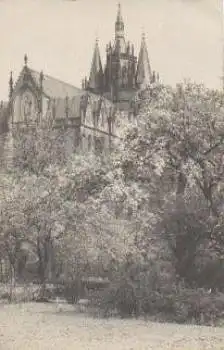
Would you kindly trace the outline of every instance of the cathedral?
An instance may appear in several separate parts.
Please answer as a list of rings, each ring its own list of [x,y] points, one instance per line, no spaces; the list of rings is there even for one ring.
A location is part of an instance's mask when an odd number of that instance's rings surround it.
[[[10,130],[27,127],[35,126],[45,120],[51,121],[55,129],[61,128],[69,130],[70,150],[80,146],[84,151],[109,148],[114,139],[120,137],[119,124],[119,118],[123,120],[135,121],[138,110],[139,93],[160,79],[157,73],[151,70],[146,43],[144,34],[142,35],[140,51],[137,58],[135,54],[134,45],[125,39],[124,22],[119,4],[115,24],[115,34],[113,42],[110,41],[106,47],[106,62],[103,68],[99,47],[97,39],[95,44],[89,76],[84,78],[80,88],[74,86],[41,72],[34,70],[29,64],[27,54],[24,58],[24,65],[15,83],[11,72],[9,83],[9,102],[0,105],[0,124],[1,132],[0,149],[7,148],[6,143],[7,135],[10,135]]]

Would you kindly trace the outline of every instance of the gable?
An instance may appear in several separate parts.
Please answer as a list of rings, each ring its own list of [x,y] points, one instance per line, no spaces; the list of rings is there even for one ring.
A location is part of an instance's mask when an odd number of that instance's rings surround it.
[[[21,72],[17,80],[14,88],[12,97],[14,98],[20,91],[21,90],[30,89],[33,93],[37,94],[39,89],[38,85],[34,78],[33,77],[29,68],[25,66]]]

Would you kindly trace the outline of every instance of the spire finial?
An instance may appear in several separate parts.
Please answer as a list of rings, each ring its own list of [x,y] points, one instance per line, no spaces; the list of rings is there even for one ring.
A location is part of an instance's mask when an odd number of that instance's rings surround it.
[[[95,43],[97,46],[99,42],[98,29],[96,29],[95,34]]]
[[[145,41],[145,31],[143,26],[142,29],[142,41]]]
[[[152,83],[155,83],[156,81],[156,74],[154,70],[153,69],[152,76]]]
[[[24,56],[24,63],[26,67],[28,62],[28,57],[26,53]]]
[[[39,82],[41,91],[43,90],[43,83],[44,77],[43,70],[41,70],[39,78]]]
[[[121,13],[121,5],[119,1],[118,5],[117,16],[117,22],[123,22],[122,16]]]
[[[42,84],[44,77],[43,70],[41,70],[40,75],[40,83]]]

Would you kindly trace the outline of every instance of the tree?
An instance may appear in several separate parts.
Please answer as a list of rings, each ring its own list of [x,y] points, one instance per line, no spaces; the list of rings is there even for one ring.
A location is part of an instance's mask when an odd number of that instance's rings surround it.
[[[125,138],[116,162],[117,167],[121,170],[125,183],[133,183],[138,184],[145,196],[144,205],[151,212],[164,224],[162,233],[169,222],[172,228],[172,240],[188,240],[189,244],[185,245],[185,249],[189,249],[189,257],[196,254],[197,249],[196,245],[201,244],[201,233],[205,240],[209,239],[217,248],[223,252],[223,244],[220,239],[220,235],[223,207],[224,143],[224,126],[223,113],[224,99],[222,93],[207,89],[203,86],[186,82],[186,83],[178,85],[176,89],[159,85],[148,88],[143,94],[139,114],[137,118],[137,126],[130,126],[126,132]],[[190,217],[194,218],[194,222],[198,228],[193,230],[194,235],[190,235],[189,230],[184,229],[184,221],[181,228],[173,228],[177,224],[179,215],[183,215],[184,218],[188,217],[188,226],[191,226]],[[177,211],[172,218],[176,218],[176,223],[172,222],[167,214],[173,210]],[[204,217],[205,225],[200,225],[202,212],[208,214]],[[181,249],[174,253],[181,258]],[[181,214],[179,209],[182,205],[185,211]],[[152,234],[151,226],[149,226],[148,235]],[[163,235],[170,241],[171,235]],[[186,237],[182,235],[184,230]],[[195,203],[199,204],[196,209]]]
[[[40,176],[44,170],[50,166],[65,164],[67,157],[66,140],[70,138],[69,131],[54,128],[52,124],[47,121],[43,121],[40,125],[31,126],[27,125],[19,126],[13,129],[13,167],[19,171],[26,171]]]
[[[32,250],[36,258],[39,279],[44,289],[47,280],[51,279],[54,268],[55,257],[60,260],[67,258],[67,264],[70,260],[70,265],[78,266],[78,259],[80,265],[84,266],[85,262],[90,254],[86,252],[85,242],[84,238],[87,231],[86,208],[86,203],[89,198],[97,195],[108,182],[106,178],[106,167],[102,167],[102,161],[92,155],[86,156],[76,154],[69,159],[66,163],[59,165],[52,163],[34,172],[23,169],[14,173],[14,181],[8,191],[14,193],[13,201],[14,209],[11,214],[18,212],[23,221],[23,225],[19,227],[20,231],[28,245],[28,250]],[[14,217],[15,223],[17,224],[17,217]],[[7,223],[3,230],[7,231]]]
[[[13,290],[15,286],[16,282],[16,277],[18,265],[21,256],[21,252],[23,248],[23,245],[26,240],[24,232],[24,219],[15,200],[18,189],[16,185],[14,188],[14,184],[15,183],[11,182],[11,190],[7,197],[3,203],[1,203],[0,236],[0,248],[1,260],[3,261],[6,268],[9,267],[10,292],[10,300],[12,300],[13,294]]]

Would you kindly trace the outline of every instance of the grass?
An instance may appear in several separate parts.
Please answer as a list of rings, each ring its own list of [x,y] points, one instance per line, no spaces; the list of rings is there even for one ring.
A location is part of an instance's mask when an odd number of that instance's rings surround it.
[[[112,319],[100,319],[91,317],[78,313],[72,305],[62,304],[60,312],[54,303],[40,304],[42,303],[30,303],[8,304],[2,303],[0,306],[0,349],[5,350],[51,350],[55,349],[68,350],[72,349],[81,350],[110,350],[114,349],[119,350],[169,350],[224,350],[224,328],[217,328],[188,325],[179,325],[131,319],[130,320]]]

